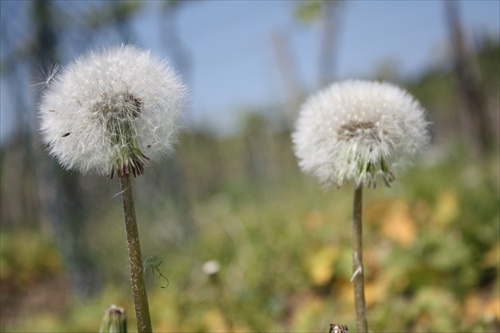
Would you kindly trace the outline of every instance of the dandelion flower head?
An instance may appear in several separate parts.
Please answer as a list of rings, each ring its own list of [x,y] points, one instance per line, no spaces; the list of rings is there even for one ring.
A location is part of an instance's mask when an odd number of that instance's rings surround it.
[[[178,132],[180,117],[183,111],[187,94],[187,90],[179,75],[163,61],[146,51],[132,45],[122,45],[115,47],[90,52],[61,70],[59,74],[52,79],[43,93],[39,107],[40,129],[43,142],[47,145],[48,152],[66,169],[75,169],[85,173],[91,172],[112,177],[115,173],[121,176],[129,173],[140,175],[149,163],[172,151]]]
[[[388,187],[394,179],[395,175],[411,162],[413,156],[429,142],[428,123],[425,119],[425,111],[414,98],[402,89],[389,83],[355,80],[350,80],[339,83],[334,83],[309,98],[302,106],[296,125],[296,130],[292,135],[296,155],[299,160],[299,165],[303,171],[314,174],[322,183],[340,186],[345,182],[352,181],[358,186],[376,187],[377,178],[381,177]]]

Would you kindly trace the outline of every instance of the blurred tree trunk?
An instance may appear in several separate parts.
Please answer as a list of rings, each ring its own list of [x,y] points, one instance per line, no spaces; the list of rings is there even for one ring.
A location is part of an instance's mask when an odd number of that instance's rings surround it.
[[[1,72],[3,81],[7,83],[3,87],[6,92],[5,97],[8,102],[2,103],[2,107],[11,106],[11,110],[2,110],[2,118],[9,112],[13,119],[11,123],[12,128],[10,137],[1,137],[7,142],[2,142],[0,159],[1,167],[0,181],[1,189],[1,219],[2,225],[9,225],[13,227],[30,226],[37,225],[39,218],[39,202],[37,198],[33,168],[35,161],[33,146],[33,130],[35,122],[35,117],[32,111],[32,100],[26,97],[31,96],[27,90],[26,69],[25,65],[27,52],[20,46],[19,39],[20,31],[25,27],[15,24],[19,19],[23,4],[14,2],[7,2],[1,4],[2,24],[2,46]]]
[[[491,149],[494,144],[494,137],[492,128],[488,116],[486,99],[482,85],[479,68],[475,51],[467,42],[464,33],[460,19],[459,8],[459,2],[443,0],[445,14],[450,36],[450,40],[454,55],[454,69],[458,84],[459,91],[467,112],[466,119],[469,120],[472,132],[475,137],[476,145],[480,153],[484,153]]]
[[[323,23],[323,31],[320,54],[318,73],[318,84],[319,88],[323,88],[335,79],[336,55],[336,42],[339,24],[338,25],[339,11],[341,3],[340,1],[323,1],[322,15]]]
[[[344,4],[343,0],[303,0],[297,2],[296,11],[295,15],[301,23],[309,24],[316,21],[320,21],[322,25],[322,31],[318,65],[317,88],[320,89],[333,82],[336,75],[335,71],[336,67],[337,47],[337,38],[339,34],[341,11]]]
[[[336,38],[338,34],[340,11],[343,4],[341,0],[334,1],[324,0],[302,0],[297,2],[295,9],[295,15],[298,20],[305,24],[309,24],[315,21],[322,21],[323,25],[319,62],[318,65],[318,88],[322,88],[330,83],[335,79],[336,47]],[[273,49],[275,56],[279,73],[282,79],[285,92],[285,117],[287,124],[287,130],[293,129],[300,105],[303,100],[303,90],[301,81],[289,42],[285,34],[281,32],[276,32],[271,35]]]
[[[14,228],[38,225],[40,221],[40,207],[36,189],[34,168],[36,164],[32,130],[34,125],[33,119],[29,119],[31,109],[29,99],[26,98],[26,89],[23,70],[16,64],[10,68],[8,73],[4,76],[11,106],[15,111],[11,110],[14,114],[12,135],[2,144],[0,160],[1,166],[1,219],[2,225],[9,225]]]
[[[276,166],[279,162],[273,157],[277,155],[274,152],[275,144],[272,132],[268,122],[262,115],[255,111],[249,111],[245,117],[243,134],[244,156],[246,173],[249,182],[252,186],[250,190],[255,190],[262,189],[264,185],[269,185],[277,173]]]
[[[180,224],[181,238],[186,240],[191,238],[196,231],[196,227],[191,212],[191,201],[186,185],[185,174],[174,155],[166,160],[166,181],[168,185],[167,193],[170,193],[177,210],[177,216]],[[179,36],[177,25],[177,16],[179,12],[180,6],[185,4],[175,0],[171,0],[163,3],[163,11],[165,19],[161,22],[162,26],[160,27],[165,44],[169,50],[171,55],[171,59],[177,71],[182,74],[185,82],[190,82],[191,57],[187,49]]]
[[[37,163],[30,163],[37,175],[37,185],[40,202],[51,225],[55,236],[55,241],[60,249],[65,268],[73,290],[81,296],[89,296],[100,288],[100,276],[87,250],[87,241],[84,230],[88,214],[88,206],[79,190],[79,180],[81,176],[76,173],[68,173],[43,153],[39,143],[35,143],[38,152]],[[57,53],[58,39],[56,27],[55,9],[52,0],[31,2],[31,14],[36,30],[36,38],[33,47],[31,70],[34,72],[40,68],[41,64],[47,63],[56,64],[58,59]],[[31,130],[36,133],[35,125]]]
[[[282,79],[285,96],[285,111],[286,129],[289,131],[293,129],[295,121],[297,117],[298,111],[303,98],[302,93],[302,86],[297,67],[289,41],[286,35],[282,32],[274,32],[271,36],[272,44],[279,73]]]
[[[161,23],[162,25],[160,29],[164,38],[164,42],[168,49],[171,55],[171,59],[176,68],[183,76],[184,79],[188,84],[191,80],[191,56],[183,41],[180,37],[177,25],[177,20],[179,12],[183,5],[189,3],[176,0],[169,0],[164,3],[163,13],[165,18]]]

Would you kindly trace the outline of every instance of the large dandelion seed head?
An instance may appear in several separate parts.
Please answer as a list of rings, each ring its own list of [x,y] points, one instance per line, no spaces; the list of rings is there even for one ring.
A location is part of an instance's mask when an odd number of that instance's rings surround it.
[[[179,129],[179,120],[183,110],[187,94],[187,90],[179,75],[164,62],[149,52],[129,44],[88,53],[60,71],[61,73],[51,80],[44,92],[39,107],[40,129],[43,141],[47,146],[48,151],[65,169],[75,169],[85,173],[92,172],[113,177],[114,172],[120,176],[130,173],[137,175],[142,173],[151,160],[155,160],[172,151]]]
[[[411,162],[413,156],[429,142],[428,123],[425,119],[425,110],[407,92],[398,87],[388,83],[353,80],[335,83],[313,95],[302,106],[292,138],[301,169],[306,172],[314,174],[322,183],[341,186],[344,182],[353,181],[356,185],[375,186],[379,176],[389,186],[395,175]]]

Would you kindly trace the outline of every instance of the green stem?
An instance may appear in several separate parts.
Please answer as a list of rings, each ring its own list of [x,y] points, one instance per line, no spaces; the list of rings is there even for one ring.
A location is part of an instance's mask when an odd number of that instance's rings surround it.
[[[361,184],[356,186],[354,194],[353,215],[353,274],[352,281],[354,285],[355,306],[356,314],[356,322],[357,332],[362,333],[368,332],[368,325],[366,315],[366,309],[364,289],[364,274],[362,256],[362,193],[363,185]]]
[[[220,282],[219,278],[216,273],[209,276],[209,279],[211,283],[213,288],[216,306],[223,317],[228,332],[234,332],[234,326],[233,321],[228,313],[229,313],[230,306],[227,301],[223,292],[223,287]]]
[[[125,219],[126,234],[131,272],[132,289],[134,300],[138,331],[140,333],[152,332],[152,327],[151,322],[143,269],[139,237],[136,218],[133,194],[130,178],[130,174],[127,173],[120,178]]]

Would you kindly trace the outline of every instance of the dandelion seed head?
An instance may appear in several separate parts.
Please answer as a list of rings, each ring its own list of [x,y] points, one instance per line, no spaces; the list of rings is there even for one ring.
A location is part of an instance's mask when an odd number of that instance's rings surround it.
[[[411,161],[414,155],[429,143],[428,123],[425,119],[425,110],[405,90],[388,83],[353,80],[335,83],[313,95],[302,106],[292,138],[301,169],[316,176],[324,184],[335,184],[339,186],[348,181],[354,181],[355,185],[376,186],[377,178],[381,177],[387,186],[394,180],[395,175],[403,170]]]
[[[187,91],[178,74],[163,61],[146,51],[131,45],[124,45],[96,51],[92,51],[62,69],[60,74],[52,78],[44,92],[39,107],[40,129],[43,141],[47,144],[49,154],[56,158],[64,168],[78,170],[84,173],[93,172],[98,174],[111,176],[115,173],[121,176],[126,173],[141,174],[149,163],[172,151],[178,134],[179,124],[187,95]]]
[[[214,260],[208,260],[210,261],[205,262],[202,267],[202,271],[207,275],[211,276],[217,274],[220,270],[220,265],[218,261]]]

